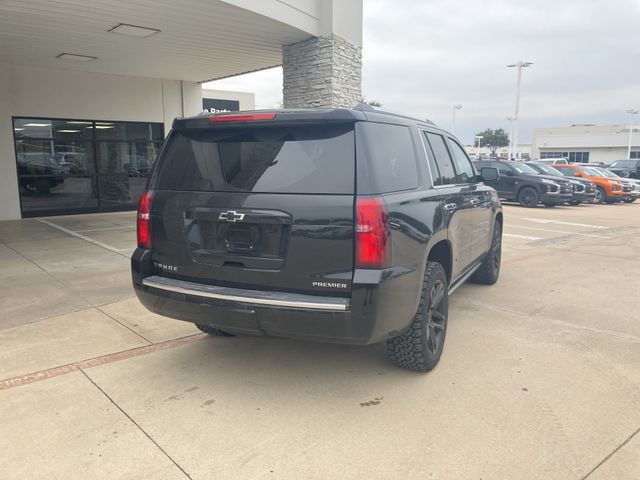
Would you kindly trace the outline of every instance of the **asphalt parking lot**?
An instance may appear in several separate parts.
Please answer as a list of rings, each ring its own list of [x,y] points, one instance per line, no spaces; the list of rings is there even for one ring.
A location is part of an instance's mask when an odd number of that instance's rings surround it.
[[[413,479],[639,479],[640,473],[640,203],[528,209],[506,204],[502,274],[496,286],[464,285],[451,298],[449,329],[442,362],[426,376],[401,370],[388,363],[382,346],[350,347],[248,337],[209,338],[188,324],[155,316],[141,307],[131,291],[128,258],[135,243],[134,212],[0,222],[0,425],[0,469],[2,479],[60,478],[191,479],[277,478],[282,479],[394,478]]]

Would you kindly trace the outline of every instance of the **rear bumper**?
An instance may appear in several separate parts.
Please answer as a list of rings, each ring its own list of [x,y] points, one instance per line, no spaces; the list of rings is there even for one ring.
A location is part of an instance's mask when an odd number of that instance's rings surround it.
[[[131,259],[133,284],[136,295],[144,306],[152,312],[172,318],[215,327],[231,333],[275,336],[347,344],[372,344],[397,335],[407,329],[417,309],[419,290],[415,278],[421,278],[422,273],[404,268],[377,270],[356,270],[352,286],[351,297],[331,297],[282,292],[270,292],[222,287],[169,278],[153,271],[150,250],[137,249]]]
[[[299,294],[259,291],[215,286],[185,281],[154,275],[142,279],[142,285],[157,290],[161,290],[166,292],[179,293],[202,299],[214,299],[229,302],[261,307],[291,308],[309,310],[332,311],[344,312],[349,310],[349,300],[342,297],[321,297]]]

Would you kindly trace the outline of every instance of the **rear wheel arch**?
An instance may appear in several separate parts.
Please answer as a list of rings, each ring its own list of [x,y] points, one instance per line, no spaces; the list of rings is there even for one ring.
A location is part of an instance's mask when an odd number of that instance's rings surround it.
[[[503,214],[501,211],[496,214],[494,222],[498,222],[502,228],[503,226]]]
[[[452,251],[450,243],[448,240],[441,240],[431,247],[427,257],[427,261],[437,262],[437,263],[441,264],[446,274],[448,283],[451,284],[452,268]]]

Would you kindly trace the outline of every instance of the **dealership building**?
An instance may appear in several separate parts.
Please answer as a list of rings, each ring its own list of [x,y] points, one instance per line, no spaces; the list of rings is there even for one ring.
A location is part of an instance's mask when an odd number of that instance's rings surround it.
[[[184,0],[177,2],[169,0],[117,2],[113,0],[52,3],[46,0],[25,0],[0,3],[0,216],[0,220],[37,216],[133,209],[152,164],[174,118],[198,114],[204,109],[218,111],[252,108],[254,101],[252,95],[203,91],[200,83],[281,65],[283,69],[283,101],[285,107],[355,106],[361,98],[362,0],[260,0]]]
[[[629,135],[630,131],[629,125],[609,125],[575,124],[568,127],[550,128],[537,128],[533,130],[532,147],[532,158],[548,159],[553,158],[566,158],[572,162],[601,162],[609,164],[616,160],[628,158]],[[635,127],[632,133],[631,158],[640,158],[640,127]]]

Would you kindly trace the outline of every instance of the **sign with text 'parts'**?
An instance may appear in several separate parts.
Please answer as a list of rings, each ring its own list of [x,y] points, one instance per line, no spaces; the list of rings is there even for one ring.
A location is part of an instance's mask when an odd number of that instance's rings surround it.
[[[213,98],[203,98],[202,109],[203,107],[203,112],[215,113],[224,112],[235,111],[239,111],[239,101],[237,100],[211,99]]]

